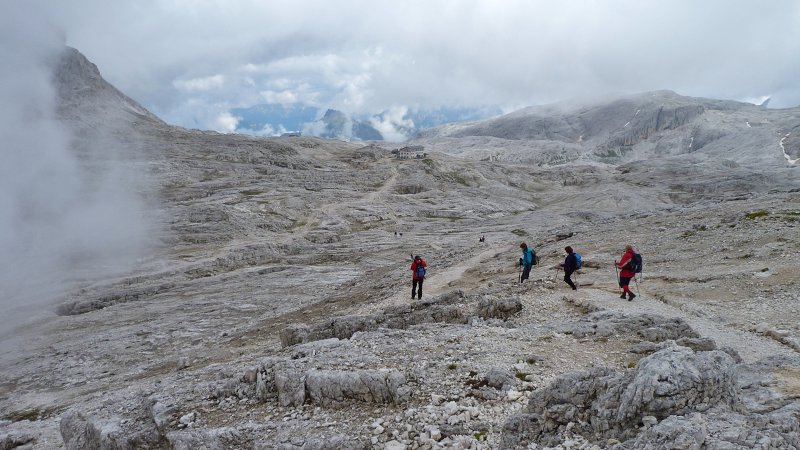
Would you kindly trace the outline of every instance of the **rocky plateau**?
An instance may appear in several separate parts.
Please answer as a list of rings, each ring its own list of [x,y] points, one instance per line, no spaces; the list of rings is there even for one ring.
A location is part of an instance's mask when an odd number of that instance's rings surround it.
[[[425,160],[398,160],[385,143],[351,142],[302,137],[260,138],[170,127],[102,79],[97,68],[72,48],[54,66],[59,119],[71,133],[73,150],[93,173],[103,173],[119,163],[138,172],[139,194],[152,213],[151,250],[122,276],[82,277],[3,339],[0,385],[0,449],[636,449],[799,449],[800,439],[800,109],[776,110],[737,102],[692,98],[664,90],[604,101],[534,107],[494,119],[429,129],[411,142],[426,147]],[[620,300],[614,263],[630,243],[644,256],[644,272],[635,284],[637,299]],[[568,289],[557,269],[568,244],[584,255],[576,292]],[[410,300],[410,256],[419,253],[429,264],[422,300]],[[541,258],[527,282],[519,283],[519,244],[525,240]],[[98,142],[114,153],[97,154]]]

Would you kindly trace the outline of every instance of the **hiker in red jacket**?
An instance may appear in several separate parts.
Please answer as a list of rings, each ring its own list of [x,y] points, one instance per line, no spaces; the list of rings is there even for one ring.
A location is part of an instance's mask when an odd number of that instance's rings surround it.
[[[628,295],[628,302],[637,296],[629,289],[630,280],[636,275],[631,269],[631,261],[635,252],[631,245],[626,245],[624,253],[619,261],[615,261],[617,268],[621,269],[619,276],[619,286],[624,290],[620,298],[625,299]]]
[[[419,255],[416,255],[409,269],[412,271],[412,299],[415,299],[415,294],[419,300],[422,296],[422,287],[426,272],[426,268],[427,264]]]

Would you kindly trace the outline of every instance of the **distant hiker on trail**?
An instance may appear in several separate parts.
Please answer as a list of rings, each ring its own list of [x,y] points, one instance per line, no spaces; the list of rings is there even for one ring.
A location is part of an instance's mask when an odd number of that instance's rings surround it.
[[[629,284],[631,280],[635,275],[635,273],[632,269],[631,264],[635,253],[633,247],[630,245],[625,245],[625,252],[619,261],[615,261],[616,267],[622,271],[619,274],[619,286],[624,290],[620,297],[621,299],[625,299],[627,294],[629,302],[630,301],[637,296],[629,289]]]
[[[565,250],[567,254],[563,264],[561,266],[564,271],[564,281],[574,290],[578,290],[571,278],[572,273],[578,269],[578,263],[576,254],[573,250],[571,246],[566,246]]]
[[[519,266],[523,269],[520,277],[520,284],[524,281],[529,278],[530,271],[534,262],[534,252],[528,248],[526,243],[524,242],[519,245],[522,250],[522,256],[519,260]]]
[[[486,237],[482,236],[479,238],[479,242],[483,243],[485,242],[485,238]]]
[[[423,282],[426,274],[426,262],[418,255],[416,255],[409,269],[412,271],[412,299],[415,299],[415,295],[419,299],[421,299]]]

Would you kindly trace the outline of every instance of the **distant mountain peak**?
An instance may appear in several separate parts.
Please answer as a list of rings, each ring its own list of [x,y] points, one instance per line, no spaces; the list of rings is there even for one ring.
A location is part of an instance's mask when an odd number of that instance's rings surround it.
[[[165,123],[141,105],[121,92],[103,78],[96,65],[90,62],[81,52],[71,47],[65,47],[54,68],[53,82],[58,92],[60,99],[59,113],[66,117],[77,117],[93,115],[97,115],[101,118],[118,115],[127,116],[129,120],[144,120],[160,124]]]

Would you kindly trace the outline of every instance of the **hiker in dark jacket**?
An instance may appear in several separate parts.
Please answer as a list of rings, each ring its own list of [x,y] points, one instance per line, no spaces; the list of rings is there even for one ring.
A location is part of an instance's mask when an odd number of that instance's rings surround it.
[[[626,245],[624,253],[619,261],[615,261],[617,268],[621,269],[619,276],[619,286],[624,290],[620,297],[620,298],[625,299],[626,295],[628,296],[628,301],[632,301],[636,296],[629,288],[630,281],[635,275],[631,268],[632,259],[635,251],[631,245]]]
[[[533,263],[533,252],[527,248],[527,244],[524,242],[519,245],[522,251],[522,256],[519,260],[520,267],[521,265],[523,269],[520,279],[520,282],[522,282],[529,278],[529,276]]]
[[[578,289],[571,279],[571,275],[577,268],[577,260],[575,255],[571,246],[566,246],[565,249],[567,255],[563,264],[561,265],[564,271],[564,280],[573,290]]]
[[[426,262],[418,255],[416,255],[409,269],[412,271],[412,299],[415,299],[415,294],[419,300],[422,296],[422,288],[425,275]],[[418,270],[418,268],[422,268],[422,270]]]

